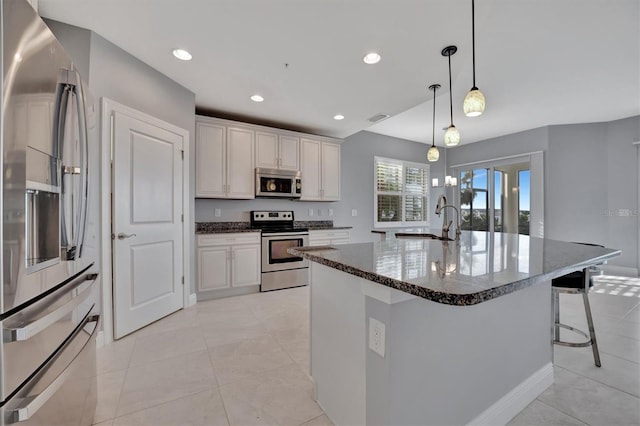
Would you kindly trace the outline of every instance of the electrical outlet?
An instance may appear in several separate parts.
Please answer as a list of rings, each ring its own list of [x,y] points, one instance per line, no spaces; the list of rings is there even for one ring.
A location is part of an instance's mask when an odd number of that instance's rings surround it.
[[[352,217],[356,217],[358,213],[357,210],[358,209],[352,209],[351,213]]]
[[[308,213],[308,214],[310,217],[314,216],[314,210],[313,208],[309,208]]]
[[[216,217],[220,217],[221,215],[221,210],[220,208],[216,208],[214,211],[215,218]]]
[[[369,320],[369,348],[373,351],[379,355],[384,358],[385,354],[385,324],[375,319],[370,317]]]
[[[333,216],[333,209],[329,208],[331,209],[328,209],[328,216]]]

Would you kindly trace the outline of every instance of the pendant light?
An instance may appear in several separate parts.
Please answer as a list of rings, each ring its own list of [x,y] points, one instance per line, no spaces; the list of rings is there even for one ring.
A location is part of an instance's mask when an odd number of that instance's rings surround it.
[[[451,61],[451,56],[457,52],[457,48],[455,45],[451,45],[444,48],[441,52],[442,55],[448,57],[449,75],[450,106],[450,118],[451,120],[450,125],[447,129],[444,136],[444,141],[446,146],[454,146],[459,144],[460,140],[460,134],[456,127],[454,126],[453,121],[452,93]]]
[[[442,87],[438,84],[434,84],[429,86],[429,90],[433,91],[434,94],[433,99],[433,112],[432,135],[432,145],[429,149],[427,153],[427,161],[432,162],[438,161],[439,157],[439,151],[435,144],[435,115],[436,103],[435,105],[436,97],[436,90]]]
[[[476,87],[475,68],[475,8],[474,6],[475,0],[472,0],[472,40],[473,86],[464,99],[463,108],[465,115],[469,117],[475,117],[481,115],[485,108],[485,98],[481,91]]]

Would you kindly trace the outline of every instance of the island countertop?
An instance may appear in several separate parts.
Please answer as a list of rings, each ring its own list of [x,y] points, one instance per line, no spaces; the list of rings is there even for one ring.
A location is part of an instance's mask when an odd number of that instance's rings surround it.
[[[588,266],[601,263],[620,254],[620,250],[578,244],[514,234],[463,231],[459,241],[444,242],[439,240],[419,238],[388,239],[380,242],[297,248],[288,249],[290,253],[367,280],[436,302],[451,305],[475,305]]]

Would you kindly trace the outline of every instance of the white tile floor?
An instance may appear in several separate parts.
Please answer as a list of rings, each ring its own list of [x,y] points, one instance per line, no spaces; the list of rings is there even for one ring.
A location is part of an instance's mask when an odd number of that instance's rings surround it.
[[[308,308],[309,288],[304,287],[203,302],[176,313],[98,351],[98,387],[99,397],[95,423],[102,426],[155,425],[332,425],[312,397],[312,385],[308,373],[309,363]],[[513,420],[509,425],[640,425],[640,279],[601,277],[590,295],[603,367],[594,367],[590,348],[555,347],[555,383]],[[563,321],[584,328],[585,320],[580,296],[562,295],[561,310]]]

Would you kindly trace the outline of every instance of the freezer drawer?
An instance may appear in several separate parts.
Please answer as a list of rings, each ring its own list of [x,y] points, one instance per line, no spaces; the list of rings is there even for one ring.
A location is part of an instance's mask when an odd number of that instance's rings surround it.
[[[97,275],[85,273],[80,274],[52,291],[43,298],[2,320],[2,331],[3,345],[0,357],[2,364],[2,392],[0,401],[5,401],[42,365],[54,354],[62,342],[69,337],[99,299],[99,289],[95,283]]]
[[[92,424],[97,400],[96,357],[95,337],[98,329],[99,316],[89,312],[72,333],[49,359],[35,372],[33,376],[12,395],[2,408],[1,426],[18,423],[22,425],[62,425],[69,426],[80,425],[87,426]]]

